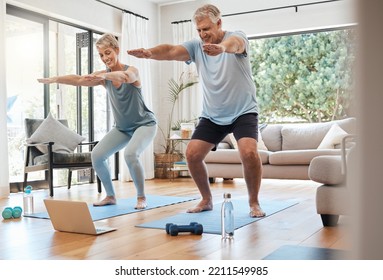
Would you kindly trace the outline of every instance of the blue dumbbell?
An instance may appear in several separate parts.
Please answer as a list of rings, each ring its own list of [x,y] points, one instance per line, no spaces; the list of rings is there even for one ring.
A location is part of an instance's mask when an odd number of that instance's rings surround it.
[[[20,218],[22,213],[22,208],[18,206],[17,206],[13,208],[11,207],[7,207],[3,210],[2,215],[3,218],[6,219],[16,218]]]
[[[172,236],[177,236],[179,232],[189,232],[193,234],[200,235],[203,233],[203,227],[201,224],[194,222],[192,222],[188,225],[178,225],[171,223],[167,223],[166,226],[166,232]]]
[[[13,210],[11,207],[8,207],[4,208],[4,209],[2,213],[2,217],[5,219],[10,219],[12,218],[12,214]]]
[[[22,214],[22,208],[19,206],[17,206],[13,208],[12,214],[13,218],[20,218]]]

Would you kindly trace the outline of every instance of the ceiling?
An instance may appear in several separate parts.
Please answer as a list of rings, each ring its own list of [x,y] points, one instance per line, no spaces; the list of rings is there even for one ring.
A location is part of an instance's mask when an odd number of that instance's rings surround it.
[[[183,2],[187,2],[196,1],[194,0],[150,0],[151,2],[162,5],[171,4],[173,4]]]

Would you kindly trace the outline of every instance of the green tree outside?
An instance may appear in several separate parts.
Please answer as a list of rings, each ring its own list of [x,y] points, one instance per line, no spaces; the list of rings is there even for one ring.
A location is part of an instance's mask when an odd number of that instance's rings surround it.
[[[292,119],[309,122],[320,122],[346,118],[350,116],[350,111],[353,83],[353,67],[356,49],[355,42],[355,30],[351,29],[286,36],[281,37],[251,40],[251,61],[254,79],[257,89],[257,98],[260,110],[260,122],[279,122],[283,119]]]

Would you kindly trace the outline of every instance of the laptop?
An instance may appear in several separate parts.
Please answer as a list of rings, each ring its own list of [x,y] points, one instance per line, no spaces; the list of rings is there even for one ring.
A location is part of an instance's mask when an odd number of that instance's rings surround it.
[[[65,232],[77,233],[94,235],[98,235],[116,230],[116,228],[106,227],[102,227],[96,226],[92,219],[87,203],[83,201],[56,200],[50,199],[44,199],[44,203],[53,226],[55,230]]]

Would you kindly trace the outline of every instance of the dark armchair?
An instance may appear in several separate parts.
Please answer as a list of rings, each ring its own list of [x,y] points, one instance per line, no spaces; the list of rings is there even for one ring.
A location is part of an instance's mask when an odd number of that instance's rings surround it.
[[[48,183],[50,195],[52,198],[54,194],[53,179],[53,169],[68,169],[68,190],[71,187],[72,171],[75,170],[92,168],[91,155],[91,150],[98,142],[84,143],[78,143],[78,147],[89,146],[88,152],[81,152],[81,147],[72,152],[55,152],[55,141],[48,140],[39,142],[33,141],[28,141],[26,148],[24,172],[24,188],[28,183],[28,173],[38,171],[45,170],[45,179]],[[27,118],[25,121],[25,129],[27,141],[32,136],[44,121],[44,119],[31,119]],[[67,120],[55,120],[50,116],[49,116],[52,123],[59,122],[59,126],[64,125],[66,129],[68,125]],[[101,193],[101,183],[98,177],[97,178],[98,192]],[[90,183],[94,183],[94,172],[91,172]],[[53,129],[52,133],[57,136],[58,132]],[[65,135],[60,135],[62,139],[66,138]]]

